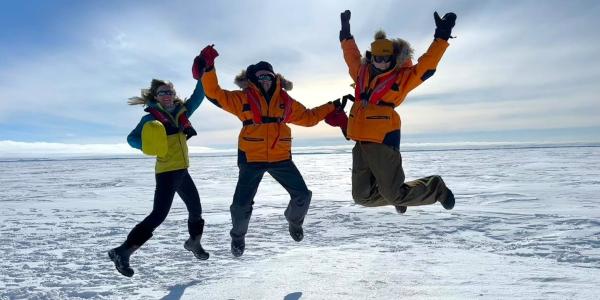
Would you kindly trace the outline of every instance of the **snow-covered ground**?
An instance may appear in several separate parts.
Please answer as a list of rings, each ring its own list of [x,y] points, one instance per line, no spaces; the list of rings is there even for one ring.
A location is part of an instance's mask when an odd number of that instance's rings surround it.
[[[71,159],[3,161],[0,165],[0,299],[92,298],[107,299],[424,299],[598,299],[600,282],[600,147],[504,148],[476,150],[412,151],[403,153],[405,170],[408,179],[439,173],[456,194],[457,202],[455,210],[447,211],[438,204],[421,207],[410,207],[406,215],[397,215],[393,207],[365,208],[353,204],[350,191],[351,154],[348,147],[329,149],[304,150],[293,157],[313,194],[313,201],[305,223],[305,239],[298,244],[289,237],[283,213],[288,200],[287,192],[266,174],[257,194],[244,257],[233,258],[229,250],[229,206],[237,178],[236,156],[193,156],[190,171],[200,191],[206,224],[203,246],[212,254],[208,261],[198,261],[182,247],[186,237],[186,208],[177,196],[169,216],[146,245],[132,256],[132,265],[136,271],[134,277],[126,278],[117,273],[105,251],[122,243],[130,229],[151,211],[154,186],[153,159]]]

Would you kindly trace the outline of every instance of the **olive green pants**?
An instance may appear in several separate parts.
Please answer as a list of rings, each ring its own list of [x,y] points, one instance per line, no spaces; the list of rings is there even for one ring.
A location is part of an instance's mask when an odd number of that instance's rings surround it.
[[[438,201],[444,201],[448,195],[448,189],[440,176],[433,175],[405,183],[405,176],[402,166],[402,158],[400,152],[384,144],[357,142],[353,149],[352,190],[352,195],[355,203],[369,207],[390,205],[399,206],[415,206],[432,204]]]

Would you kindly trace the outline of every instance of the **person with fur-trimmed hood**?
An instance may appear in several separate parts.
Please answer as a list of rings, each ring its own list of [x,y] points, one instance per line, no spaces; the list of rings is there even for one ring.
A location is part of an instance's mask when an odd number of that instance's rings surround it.
[[[440,176],[435,175],[408,182],[406,182],[399,150],[400,138],[400,117],[394,109],[402,103],[409,92],[433,75],[439,62],[447,47],[456,18],[455,13],[447,13],[442,19],[435,11],[434,16],[436,28],[433,41],[426,53],[421,56],[416,64],[412,63],[413,50],[408,42],[401,39],[388,39],[383,31],[378,31],[369,51],[363,58],[350,31],[350,11],[346,10],[340,15],[341,19],[340,41],[345,61],[349,69],[349,73],[355,84],[355,101],[351,109],[347,123],[347,137],[357,142],[353,149],[352,194],[354,201],[358,204],[369,207],[376,206],[393,205],[400,214],[406,212],[406,207],[431,204],[439,201],[445,209],[453,209],[455,201],[453,193],[448,189]],[[327,120],[330,125],[342,127],[346,125],[343,119]]]
[[[315,125],[342,103],[338,99],[312,109],[308,109],[288,95],[287,91],[292,89],[292,83],[273,71],[273,67],[267,62],[262,61],[249,66],[235,78],[235,82],[242,90],[228,91],[219,86],[214,62],[218,54],[212,45],[204,48],[194,61],[193,72],[194,78],[201,78],[207,99],[220,108],[238,117],[242,124],[238,142],[238,157],[239,177],[230,210],[232,220],[231,239],[231,253],[238,258],[245,251],[245,238],[252,211],[253,200],[262,177],[266,171],[285,188],[291,197],[284,214],[288,223],[289,233],[296,242],[302,241],[304,235],[302,225],[310,205],[312,193],[307,187],[300,173],[292,160],[291,153],[292,138],[289,123],[307,127]]]

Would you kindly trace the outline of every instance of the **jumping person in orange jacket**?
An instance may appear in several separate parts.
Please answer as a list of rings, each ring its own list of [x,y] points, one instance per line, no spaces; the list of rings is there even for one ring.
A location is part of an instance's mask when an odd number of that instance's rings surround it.
[[[413,50],[407,42],[401,39],[388,40],[383,31],[378,31],[369,51],[362,57],[353,37],[350,32],[350,10],[340,14],[342,24],[339,36],[344,57],[349,69],[349,73],[355,84],[355,101],[351,109],[347,125],[348,138],[356,141],[353,151],[352,192],[355,203],[369,207],[376,206],[393,205],[400,214],[406,212],[406,207],[431,204],[439,201],[445,209],[453,209],[455,201],[453,193],[448,189],[440,176],[434,175],[406,183],[399,150],[400,138],[400,117],[394,109],[402,103],[409,92],[434,74],[437,65],[449,44],[448,43],[456,18],[455,13],[448,13],[441,19],[436,11],[434,15],[436,28],[433,41],[426,53],[419,58],[416,65],[411,62]],[[330,125],[345,127],[343,110],[339,109],[335,112],[342,118],[327,120]]]
[[[253,200],[263,176],[266,171],[287,190],[291,197],[285,213],[291,237],[298,242],[303,239],[302,225],[310,205],[312,192],[308,189],[300,173],[291,158],[291,130],[287,123],[303,126],[314,126],[341,104],[339,99],[309,110],[290,97],[286,91],[292,89],[292,84],[274,71],[270,64],[263,61],[250,66],[235,78],[235,83],[242,89],[234,91],[223,90],[219,85],[213,60],[219,55],[212,46],[207,46],[195,60],[193,68],[194,78],[201,78],[207,98],[215,105],[238,117],[242,124],[238,142],[238,157],[239,177],[230,211],[233,225],[230,234],[232,238],[231,251],[236,258],[243,254],[245,247],[245,239],[252,210]]]

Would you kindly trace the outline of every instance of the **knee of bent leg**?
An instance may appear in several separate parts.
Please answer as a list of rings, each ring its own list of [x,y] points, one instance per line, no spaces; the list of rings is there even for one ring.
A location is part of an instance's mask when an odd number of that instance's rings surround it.
[[[353,199],[355,203],[360,205],[364,205],[369,201],[370,197],[370,193],[353,189],[352,194]]]
[[[308,189],[307,189],[303,191],[299,194],[300,197],[306,201],[310,201],[312,197],[312,191],[311,191]]]

